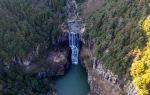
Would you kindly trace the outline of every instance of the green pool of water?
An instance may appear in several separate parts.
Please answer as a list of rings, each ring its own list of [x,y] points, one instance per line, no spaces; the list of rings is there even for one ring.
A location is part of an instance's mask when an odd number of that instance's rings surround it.
[[[87,78],[87,74],[84,68],[83,69],[80,65],[76,65],[72,64],[69,70],[64,76],[60,76],[56,78],[55,79],[56,89],[57,95],[88,95],[89,87]]]

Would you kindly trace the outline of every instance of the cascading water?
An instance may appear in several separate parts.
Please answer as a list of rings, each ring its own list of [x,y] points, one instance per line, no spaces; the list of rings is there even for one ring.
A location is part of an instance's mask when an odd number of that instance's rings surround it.
[[[66,0],[66,11],[68,15],[68,21],[69,33],[68,31],[69,35],[69,46],[71,49],[71,58],[72,64],[78,64],[78,60],[79,46],[80,39],[79,38],[79,34],[81,29],[80,28],[79,21],[78,23],[78,18],[76,10],[77,8],[76,1],[74,0]]]
[[[88,95],[89,87],[87,78],[87,74],[84,68],[81,67],[80,64],[78,64],[78,57],[80,44],[80,34],[81,30],[80,25],[77,19],[76,12],[77,5],[76,4],[75,0],[66,0],[66,6],[65,8],[68,15],[68,24],[69,30],[68,34],[69,46],[71,49],[71,59],[72,63],[70,67],[70,68],[65,75],[60,77],[56,78],[56,85],[57,95]],[[73,65],[76,64],[77,64],[77,65]]]
[[[71,58],[72,64],[78,64],[78,60],[79,46],[79,34],[78,33],[70,32],[69,33],[69,46],[71,49]]]

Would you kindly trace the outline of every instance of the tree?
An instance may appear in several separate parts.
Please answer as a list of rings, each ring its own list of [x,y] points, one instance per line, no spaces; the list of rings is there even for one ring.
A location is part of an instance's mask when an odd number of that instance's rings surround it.
[[[139,94],[140,95],[145,95],[150,94],[150,88],[149,90],[150,80],[150,14],[146,19],[141,22],[141,26],[142,28],[145,32],[148,38],[146,46],[140,53],[141,53],[139,58],[133,61],[131,69],[131,74],[133,78],[133,83]]]

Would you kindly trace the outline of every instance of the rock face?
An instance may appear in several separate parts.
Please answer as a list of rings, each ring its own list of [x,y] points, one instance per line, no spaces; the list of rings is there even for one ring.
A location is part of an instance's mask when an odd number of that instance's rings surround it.
[[[93,66],[94,68],[88,70],[88,79],[90,86],[90,95],[122,95],[123,92],[122,91],[119,87],[119,85],[117,83],[117,76],[113,75],[109,70],[107,71],[104,70],[101,64],[99,64],[99,65],[95,67],[96,66]]]
[[[59,36],[55,37],[52,38],[52,43],[54,46],[58,46],[66,44],[67,45],[68,45],[67,40],[68,42],[68,33],[66,32],[62,32]]]
[[[50,66],[49,71],[50,75],[54,76],[57,75],[64,75],[64,72],[68,69],[69,65],[68,56],[69,58],[69,50],[65,48],[63,49],[59,49],[61,50],[51,52],[49,55],[47,60],[49,60],[47,61],[51,64],[51,68]]]
[[[54,50],[53,51],[48,53],[47,56],[42,59],[42,58],[37,62],[29,64],[31,65],[26,66],[26,71],[29,73],[38,73],[36,74],[40,77],[48,77],[46,76],[50,77],[60,75],[64,75],[65,71],[69,68],[69,59],[68,61],[69,57],[68,59],[69,55],[69,48],[67,47],[61,47],[63,48],[58,48]],[[41,60],[43,60],[42,62],[38,62]]]
[[[105,68],[99,60],[95,60],[97,59],[90,56],[91,53],[88,50],[87,48],[82,48],[81,51],[80,55],[80,59],[82,62],[80,63],[84,63],[81,65],[85,66],[88,74],[88,80],[90,87],[90,91],[89,95],[127,95],[125,94],[132,95],[137,95],[137,90],[136,92],[135,88],[131,82],[131,81],[128,80],[124,78],[120,78],[120,76],[114,74],[109,70]],[[89,66],[90,59],[91,60],[92,60],[90,64]]]
[[[124,91],[129,95],[138,95],[137,92],[137,91],[131,81],[128,81],[124,86]]]
[[[126,94],[131,95],[138,95],[136,90],[131,81],[128,80],[124,78],[119,78],[119,76],[118,75],[114,75],[110,70],[104,68],[104,67],[98,60],[97,62],[95,58],[94,59],[92,70],[91,68],[88,73],[89,77],[88,76],[89,83],[91,86],[91,95],[122,95],[126,93]]]

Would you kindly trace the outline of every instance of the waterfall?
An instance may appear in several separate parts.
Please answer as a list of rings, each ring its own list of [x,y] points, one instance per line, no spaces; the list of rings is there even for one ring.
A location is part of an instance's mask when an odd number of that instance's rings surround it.
[[[76,12],[77,14],[76,8],[77,10],[77,5],[75,0],[66,0],[66,11],[68,15],[68,20],[67,18],[68,22],[69,32],[68,31],[69,35],[68,37],[69,41],[69,46],[71,49],[71,58],[72,64],[78,64],[78,59],[79,49],[80,35],[79,36],[80,30],[80,25],[78,21],[78,18]]]
[[[69,46],[71,49],[71,58],[72,64],[78,64],[78,60],[79,46],[79,33],[69,32]]]

